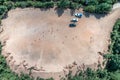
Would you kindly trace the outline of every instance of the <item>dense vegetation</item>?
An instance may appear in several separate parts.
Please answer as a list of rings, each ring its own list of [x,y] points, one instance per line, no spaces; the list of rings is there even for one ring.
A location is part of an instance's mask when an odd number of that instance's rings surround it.
[[[13,9],[17,7],[25,8],[27,7],[44,8],[51,8],[55,6],[59,8],[66,9],[66,8],[77,9],[81,7],[86,11],[90,12],[99,13],[108,13],[111,9],[112,5],[118,1],[119,0],[0,0],[0,19],[5,17],[5,14],[11,9]],[[88,68],[85,72],[81,71],[79,74],[72,77],[70,73],[67,77],[68,79],[69,80],[120,80],[120,31],[120,20],[118,20],[115,25],[111,34],[111,40],[112,40],[109,51],[110,54],[104,55],[107,61],[106,68],[104,69],[99,68],[99,69],[95,71]],[[33,78],[28,75],[21,74],[21,76],[19,76],[11,71],[7,64],[6,63],[5,59],[1,54],[1,49],[2,47],[0,43],[0,80],[33,80]],[[36,80],[45,80],[40,78],[39,78]],[[51,79],[47,79],[49,80],[53,80],[52,77]]]

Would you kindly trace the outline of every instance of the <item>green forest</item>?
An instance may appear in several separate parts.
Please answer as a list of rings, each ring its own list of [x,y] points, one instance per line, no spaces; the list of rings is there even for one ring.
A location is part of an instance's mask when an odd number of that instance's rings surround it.
[[[109,12],[111,9],[113,4],[119,1],[117,0],[0,0],[0,19],[7,17],[7,12],[12,9],[15,9],[17,7],[24,8],[28,7],[41,8],[51,8],[55,7],[63,9],[68,9],[66,8],[75,9],[83,8],[84,11],[94,13],[109,13]],[[120,20],[118,20],[114,26],[113,30],[111,34],[111,45],[109,45],[109,53],[105,55],[104,56],[106,62],[106,66],[105,69],[97,68],[99,69],[95,71],[89,68],[85,71],[80,71],[80,73],[74,76],[70,76],[72,75],[70,74],[67,75],[67,80],[120,80]],[[28,75],[24,74],[22,74],[19,76],[10,70],[9,66],[7,64],[5,59],[1,54],[2,46],[0,43],[0,80],[34,80],[33,78]],[[45,79],[39,78],[36,79],[39,80],[43,80]],[[49,80],[53,80],[51,77],[50,79],[46,79]]]

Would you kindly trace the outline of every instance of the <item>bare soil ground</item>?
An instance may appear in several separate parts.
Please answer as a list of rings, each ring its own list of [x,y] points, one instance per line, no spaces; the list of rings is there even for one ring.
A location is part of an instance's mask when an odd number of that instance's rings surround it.
[[[65,10],[63,14],[61,15],[59,11],[57,13],[55,9],[44,10],[29,8],[25,9],[17,9],[9,11],[8,16],[6,19],[2,20],[2,24],[1,29],[4,29],[3,30],[0,34],[0,40],[4,46],[2,52],[2,53],[6,58],[6,59],[12,70],[18,73],[22,72],[27,73],[29,73],[31,67],[32,71],[31,75],[35,77],[39,76],[45,78],[53,77],[55,80],[59,80],[60,76],[62,77],[66,74],[71,70],[75,73],[77,69],[85,69],[86,67],[90,67],[94,69],[96,69],[98,64],[102,64],[103,58],[99,53],[103,53],[103,54],[107,52],[109,43],[110,43],[110,33],[112,30],[114,24],[119,17],[120,19],[120,9],[117,9],[113,11],[109,14],[104,17],[102,17],[99,19],[94,16],[95,15],[91,15],[88,17],[84,16],[78,20],[76,27],[72,28],[69,27],[70,21],[74,16],[71,16],[70,11],[71,10]]]

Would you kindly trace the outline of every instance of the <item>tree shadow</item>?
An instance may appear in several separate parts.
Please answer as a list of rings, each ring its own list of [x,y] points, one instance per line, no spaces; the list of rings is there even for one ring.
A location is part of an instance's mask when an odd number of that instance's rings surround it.
[[[75,13],[75,9],[70,9],[70,14],[72,17]]]
[[[85,17],[89,18],[90,16],[94,16],[98,19],[99,19],[106,16],[108,14],[99,14],[86,12],[84,12],[82,13],[86,16]]]
[[[41,11],[45,11],[50,10],[50,8],[40,8]]]
[[[97,18],[98,19],[99,19],[106,16],[108,14],[99,14],[86,12],[83,12],[84,16],[88,18],[91,16],[93,16]],[[57,12],[58,17],[61,17],[63,14],[65,10],[66,9],[58,8],[56,7],[54,10],[56,14]],[[74,9],[70,9],[70,15],[73,16],[74,16],[76,10]],[[50,10],[50,8],[40,8],[41,11],[45,11]]]
[[[56,14],[57,12],[58,17],[62,16],[63,12],[64,14],[64,9],[59,8],[55,8]]]

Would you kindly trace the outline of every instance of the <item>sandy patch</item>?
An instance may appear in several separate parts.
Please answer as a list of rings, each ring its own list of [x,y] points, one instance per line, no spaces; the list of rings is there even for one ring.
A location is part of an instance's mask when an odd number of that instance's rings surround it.
[[[113,5],[113,10],[119,8],[120,8],[120,2],[117,3]]]
[[[110,37],[110,33],[112,30],[113,26],[116,21],[120,16],[120,9],[117,9],[110,14],[106,16],[99,19],[98,19],[94,16],[91,15],[88,17],[83,16],[78,22],[76,27],[72,28],[69,27],[70,20],[74,17],[70,15],[70,10],[66,10],[61,16],[57,15],[56,10],[52,9],[46,11],[42,11],[39,9],[31,9],[27,8],[29,9],[17,9],[9,11],[8,16],[9,17],[3,20],[2,19],[2,24],[1,29],[3,29],[3,31],[0,35],[0,39],[2,43],[4,46],[2,52],[2,53],[6,58],[6,59],[12,70],[18,73],[22,72],[21,71],[25,73],[29,73],[29,68],[33,67],[31,75],[35,77],[39,76],[45,78],[53,77],[57,80],[59,79],[60,75],[64,76],[66,74],[71,70],[76,69],[82,69],[86,66],[94,68],[97,68],[97,64],[101,63],[102,61],[102,56],[97,52],[105,53],[109,44]]]

